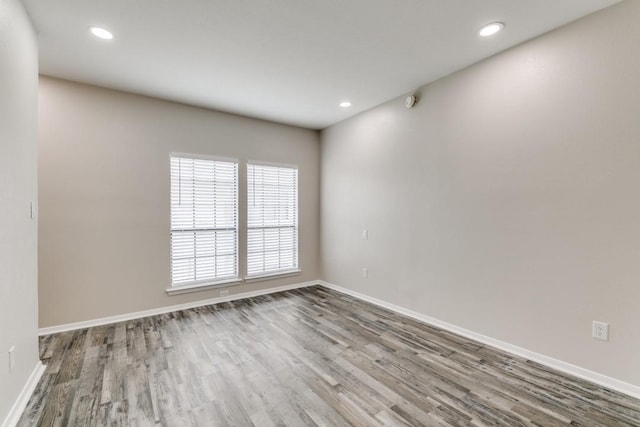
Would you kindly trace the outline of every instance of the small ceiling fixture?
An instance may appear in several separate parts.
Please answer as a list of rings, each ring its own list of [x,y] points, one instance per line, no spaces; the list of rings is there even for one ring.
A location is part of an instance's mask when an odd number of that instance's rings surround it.
[[[504,23],[500,22],[496,22],[488,24],[481,29],[480,30],[478,34],[483,37],[487,37],[495,34],[502,30],[505,26]]]
[[[344,101],[340,103],[339,106],[343,108],[347,108],[351,106],[352,105],[351,102],[348,101]]]
[[[103,28],[99,27],[92,26],[90,29],[91,33],[95,36],[102,39],[109,40],[113,39],[113,33]]]

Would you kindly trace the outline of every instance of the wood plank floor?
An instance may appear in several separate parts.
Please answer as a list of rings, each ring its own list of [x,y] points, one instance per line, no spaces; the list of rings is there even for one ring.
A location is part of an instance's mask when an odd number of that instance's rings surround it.
[[[41,357],[48,367],[19,424],[23,426],[143,426],[152,425],[175,426],[378,426],[502,425],[511,426],[640,426],[640,401],[507,354],[322,287],[315,287],[209,306],[110,325],[47,336],[41,339]]]

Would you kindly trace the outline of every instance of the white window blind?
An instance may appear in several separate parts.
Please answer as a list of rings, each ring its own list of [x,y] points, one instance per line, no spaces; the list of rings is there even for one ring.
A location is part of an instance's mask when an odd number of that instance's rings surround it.
[[[234,278],[238,276],[238,195],[237,162],[223,161],[171,156],[171,256],[172,286],[178,286]]]
[[[248,164],[248,213],[247,272],[248,276],[253,276],[298,269],[298,172],[296,168],[286,167],[266,166],[254,164]]]

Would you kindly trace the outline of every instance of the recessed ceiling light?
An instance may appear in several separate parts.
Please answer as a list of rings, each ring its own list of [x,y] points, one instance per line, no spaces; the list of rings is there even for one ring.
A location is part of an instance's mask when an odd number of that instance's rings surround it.
[[[495,34],[502,30],[505,27],[504,23],[499,22],[495,22],[485,26],[480,30],[478,34],[483,37],[487,37]]]
[[[340,103],[339,106],[343,108],[347,108],[351,106],[352,105],[351,102],[348,101],[344,101]]]
[[[93,26],[95,27],[90,27],[90,30],[93,35],[97,37],[102,39],[109,40],[113,39],[113,34],[109,31],[103,28]]]

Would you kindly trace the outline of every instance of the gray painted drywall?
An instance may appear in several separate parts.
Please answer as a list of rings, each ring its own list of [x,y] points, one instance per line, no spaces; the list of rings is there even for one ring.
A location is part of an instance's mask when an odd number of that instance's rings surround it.
[[[30,202],[37,202],[37,87],[38,82],[37,45],[30,21],[18,0],[0,0],[0,423],[4,420],[38,362],[37,317],[37,221],[30,218]],[[15,345],[15,369],[9,374],[8,350]]]
[[[500,340],[640,386],[640,175],[640,57],[638,53],[640,1],[626,1],[507,51],[420,89],[420,103],[410,111],[401,97],[327,129],[321,135],[321,269],[325,280]],[[609,343],[591,339],[591,323],[594,319],[611,323]],[[369,268],[369,279],[361,278],[362,267]],[[369,229],[369,241],[361,238],[362,229]]]
[[[168,297],[165,291],[170,285],[169,184],[169,157],[171,152],[199,154],[235,158],[240,161],[240,253],[244,253],[245,235],[243,201],[247,159],[299,165],[299,260],[302,271],[298,276],[231,287],[230,294],[313,280],[319,278],[319,136],[317,132],[60,80],[42,77],[40,87],[39,152],[40,218],[39,269],[40,327],[46,327],[180,304],[219,296],[219,289]]]

